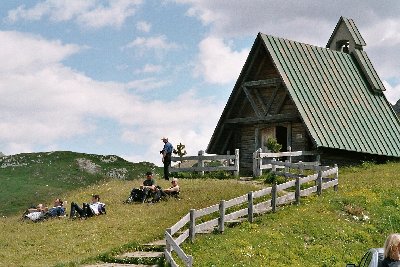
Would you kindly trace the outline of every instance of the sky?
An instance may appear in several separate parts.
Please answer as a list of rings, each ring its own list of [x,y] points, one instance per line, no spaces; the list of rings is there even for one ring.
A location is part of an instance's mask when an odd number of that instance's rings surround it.
[[[364,48],[387,89],[385,95],[390,103],[395,104],[400,97],[400,0],[355,0],[351,1],[291,0],[284,1],[260,0],[28,0],[1,0],[0,6],[0,152],[8,155],[33,152],[68,151],[105,155],[116,155],[133,162],[147,161],[161,166],[162,137],[168,137],[172,145],[185,144],[188,155],[197,155],[199,150],[205,150],[258,32],[324,47],[341,16],[353,19],[367,44]]]

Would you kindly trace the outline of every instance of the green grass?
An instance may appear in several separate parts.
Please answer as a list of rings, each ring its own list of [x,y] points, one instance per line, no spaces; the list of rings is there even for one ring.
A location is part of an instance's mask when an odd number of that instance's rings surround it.
[[[151,163],[131,163],[119,157],[113,156],[103,156],[69,152],[51,152],[48,153],[21,154],[0,158],[0,216],[6,216],[14,214],[31,205],[35,205],[41,202],[51,204],[52,200],[59,197],[63,199],[67,197],[67,192],[104,180],[110,180],[107,174],[114,169],[126,169],[127,172],[124,179],[129,180],[136,179],[139,177],[143,177],[146,171],[151,170],[156,173],[160,173],[160,169]],[[87,159],[101,167],[101,171],[96,174],[91,174],[79,168],[77,161],[80,157]]]
[[[390,163],[382,165],[365,164],[359,167],[345,168],[340,170],[339,179],[339,191],[335,192],[331,189],[325,190],[320,197],[315,196],[303,198],[299,206],[291,205],[279,208],[277,212],[258,217],[253,224],[245,223],[233,228],[228,228],[224,234],[218,234],[198,236],[194,244],[185,243],[184,251],[193,256],[196,266],[343,266],[351,262],[356,263],[367,249],[373,247],[382,247],[386,237],[390,232],[400,232],[400,163]],[[363,220],[361,212],[368,217]]]
[[[0,168],[0,198],[2,203],[12,197],[12,201],[0,204],[1,214],[6,217],[0,218],[0,266],[77,266],[111,257],[119,253],[136,249],[142,244],[163,238],[164,231],[192,209],[203,208],[217,203],[222,199],[227,200],[256,189],[254,185],[240,183],[233,179],[180,179],[182,199],[163,202],[152,205],[123,204],[131,189],[139,185],[147,169],[154,168],[157,182],[164,188],[170,185],[159,176],[160,170],[150,163],[131,164],[122,160],[111,163],[102,163],[99,156],[57,151],[48,155],[51,162],[34,163],[30,166]],[[256,217],[254,224],[244,223],[232,228],[227,227],[223,234],[196,235],[195,244],[183,243],[183,249],[194,258],[195,266],[344,266],[349,262],[356,262],[369,247],[381,247],[388,233],[400,231],[400,162],[377,165],[367,163],[357,167],[339,169],[339,191],[324,190],[321,197],[313,196],[301,199],[301,204],[279,207],[277,212]],[[36,223],[20,221],[20,216],[28,204],[40,202],[51,204],[52,198],[60,196],[67,200],[80,203],[89,200],[92,193],[99,193],[107,206],[107,215],[83,220],[57,219]],[[76,167],[76,157],[90,158],[102,167],[102,173],[92,176]],[[131,171],[125,180],[105,178],[106,169],[125,167]],[[26,154],[24,159],[37,160],[38,154]],[[363,215],[369,216],[367,220],[359,220]]]
[[[133,187],[138,187],[144,178],[144,173],[130,180],[106,179],[100,176],[77,186],[73,184],[69,187],[59,188],[51,186],[52,190],[62,190],[62,197],[69,202],[73,201],[80,203],[90,200],[90,196],[94,193],[98,193],[107,206],[107,214],[86,220],[56,219],[35,223],[20,220],[22,212],[26,209],[25,205],[12,215],[0,218],[1,233],[0,238],[0,266],[79,266],[79,264],[93,262],[110,257],[120,252],[132,250],[142,244],[163,238],[165,229],[173,225],[192,208],[200,208],[217,203],[221,198],[229,199],[252,190],[253,186],[242,184],[233,180],[200,179],[180,180],[182,200],[171,200],[151,205],[145,204],[123,204],[122,201],[126,199]],[[15,167],[14,171],[18,173],[21,183],[29,182],[45,198],[58,196],[43,193],[42,189],[48,190],[47,187],[37,187],[36,178],[29,177],[31,172],[24,170],[29,174],[24,175],[23,168],[30,170],[26,165],[25,167]],[[21,206],[21,202],[31,203],[38,197],[30,195],[25,196],[24,188],[14,181],[11,193],[15,196],[15,203]],[[3,185],[9,171],[5,169],[0,169],[0,180]],[[156,182],[164,188],[170,185],[156,174]],[[41,183],[51,184],[50,179],[60,179],[63,175],[55,177],[49,174]],[[58,165],[58,170],[67,176],[69,172]],[[45,169],[52,166],[36,166],[45,173]],[[51,204],[52,197],[46,202],[40,199],[44,203]],[[142,163],[144,168],[148,168],[147,163]],[[78,171],[72,167],[68,166],[73,172]],[[76,158],[72,154],[71,163]],[[82,172],[82,178],[88,175]],[[2,188],[5,193],[9,190]],[[37,157],[33,154],[28,157]],[[79,158],[83,155],[74,155]],[[213,187],[212,194],[209,189]],[[35,176],[40,181],[42,179]]]

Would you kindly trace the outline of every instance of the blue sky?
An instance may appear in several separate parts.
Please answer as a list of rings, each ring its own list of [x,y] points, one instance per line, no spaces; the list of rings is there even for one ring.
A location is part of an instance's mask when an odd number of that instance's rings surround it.
[[[324,47],[341,15],[354,19],[367,44],[365,48],[385,84],[387,99],[394,104],[400,97],[400,1],[296,1],[178,0],[50,0],[0,1],[0,57],[2,64],[0,68],[0,151],[6,154],[61,150],[100,154],[114,154],[135,162],[148,161],[161,165],[159,151],[162,147],[161,136],[167,136],[174,145],[184,143],[189,154],[194,155],[200,150],[205,150],[222,111],[258,32]]]

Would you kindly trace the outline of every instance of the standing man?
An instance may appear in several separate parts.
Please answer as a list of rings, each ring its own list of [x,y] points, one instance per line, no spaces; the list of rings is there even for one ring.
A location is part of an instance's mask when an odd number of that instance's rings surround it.
[[[171,163],[171,156],[173,149],[173,148],[172,144],[168,142],[168,138],[164,137],[161,139],[164,143],[164,146],[161,152],[162,156],[162,160],[164,167],[164,178],[165,180],[169,180],[169,167]]]

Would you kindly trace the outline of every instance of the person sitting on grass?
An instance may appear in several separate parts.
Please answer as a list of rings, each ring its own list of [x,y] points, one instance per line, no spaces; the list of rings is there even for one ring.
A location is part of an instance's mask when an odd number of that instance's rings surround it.
[[[168,189],[161,190],[161,195],[162,197],[169,196],[175,196],[179,195],[180,189],[179,185],[178,184],[178,179],[176,178],[172,178],[171,185],[172,183],[171,187],[167,188]]]
[[[77,203],[73,202],[71,203],[70,218],[75,218],[76,217],[76,213],[78,213],[79,217],[84,218],[90,217],[103,214],[106,214],[105,206],[106,206],[104,203],[100,202],[100,196],[96,194],[92,196],[92,198],[91,203],[83,203],[82,209]]]
[[[150,171],[146,173],[146,178],[143,182],[143,183],[140,187],[141,190],[143,191],[142,196],[141,202],[144,203],[148,197],[155,194],[158,190],[158,189],[156,186],[155,180],[153,179],[153,175]]]

